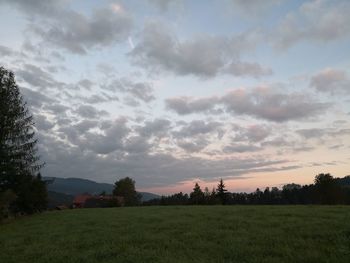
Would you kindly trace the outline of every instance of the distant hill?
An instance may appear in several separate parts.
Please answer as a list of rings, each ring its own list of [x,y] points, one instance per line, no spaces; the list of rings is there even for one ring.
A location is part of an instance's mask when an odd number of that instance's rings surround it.
[[[64,205],[68,207],[73,204],[74,197],[73,195],[63,194],[65,193],[60,193],[52,191],[48,191],[48,208],[51,209],[52,209],[60,205]]]
[[[58,193],[64,194],[70,196],[75,196],[82,193],[97,194],[95,195],[102,193],[104,190],[108,194],[112,193],[114,186],[113,184],[102,183],[98,183],[94,181],[85,179],[77,178],[66,178],[48,177],[44,177],[44,180],[52,181],[48,186],[48,191]],[[147,201],[155,198],[159,198],[160,196],[152,193],[144,192],[139,192],[142,196],[141,201]],[[53,193],[52,196],[56,196]],[[60,198],[64,198],[62,195]]]

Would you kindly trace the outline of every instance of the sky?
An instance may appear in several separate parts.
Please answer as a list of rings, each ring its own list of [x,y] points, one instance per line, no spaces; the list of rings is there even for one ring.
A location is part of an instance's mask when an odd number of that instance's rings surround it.
[[[212,189],[222,177],[228,190],[234,192],[253,191],[258,187],[275,186],[280,187],[288,183],[310,184],[318,173],[329,173],[337,177],[350,175],[350,1],[322,0],[298,1],[276,0],[223,0],[219,1],[191,0],[0,0],[0,65],[13,71],[24,98],[35,120],[39,155],[46,164],[42,171],[42,176],[75,177],[110,183],[127,176],[135,179],[137,189],[162,194],[191,191],[195,182]]]

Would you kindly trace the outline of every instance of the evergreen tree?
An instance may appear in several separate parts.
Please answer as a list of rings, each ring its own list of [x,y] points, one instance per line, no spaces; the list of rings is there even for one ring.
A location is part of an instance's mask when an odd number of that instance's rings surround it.
[[[203,204],[204,202],[204,194],[200,187],[198,183],[196,183],[194,189],[193,187],[193,192],[190,193],[190,199],[192,204]]]
[[[216,190],[218,198],[220,199],[221,203],[222,204],[226,204],[227,200],[227,194],[226,196],[227,189],[226,191],[224,183],[222,179],[220,179],[220,181],[217,187],[217,190]]]
[[[42,165],[38,163],[39,159],[37,152],[33,118],[30,114],[15,82],[14,74],[0,66],[0,194],[8,190],[12,190],[17,196],[16,200],[11,206],[12,212],[22,212],[31,213],[42,209],[46,204],[45,196],[46,190],[46,185],[37,174]],[[38,192],[42,192],[41,197],[34,197]]]

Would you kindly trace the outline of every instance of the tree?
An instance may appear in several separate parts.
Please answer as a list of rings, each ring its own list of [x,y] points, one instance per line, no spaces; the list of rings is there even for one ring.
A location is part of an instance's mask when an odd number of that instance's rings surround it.
[[[323,204],[335,204],[341,202],[342,198],[342,191],[341,187],[332,176],[328,173],[327,174],[321,173],[316,176],[314,182],[315,182],[315,186],[316,202]]]
[[[46,185],[41,179],[38,173],[43,164],[40,164],[36,146],[37,142],[35,138],[33,117],[30,114],[17,86],[13,73],[0,66],[0,161],[0,194],[11,189],[18,198],[9,206],[13,212],[30,213],[43,209],[46,204],[46,200],[44,196],[46,196]],[[41,192],[40,196],[36,196],[37,192]]]
[[[113,192],[114,197],[115,196],[120,196],[124,198],[124,204],[127,206],[134,206],[140,204],[141,196],[136,192],[135,187],[135,181],[128,177],[116,181]]]
[[[193,189],[193,192],[190,193],[190,200],[192,204],[203,204],[204,202],[204,194],[200,187],[198,183],[195,183],[195,185]]]
[[[217,187],[216,193],[217,191],[217,196],[220,200],[222,205],[227,203],[227,196],[226,194],[227,190],[225,189],[225,185],[222,179],[220,179],[220,181]]]

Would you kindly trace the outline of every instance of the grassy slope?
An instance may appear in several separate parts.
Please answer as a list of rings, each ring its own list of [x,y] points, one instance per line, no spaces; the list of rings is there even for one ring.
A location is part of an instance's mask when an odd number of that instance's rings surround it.
[[[350,207],[340,206],[329,207],[325,206],[233,206],[225,207],[221,206],[199,207],[184,206],[182,207],[149,207],[71,210],[52,212],[25,218],[0,226],[0,248],[1,262],[112,262],[220,262],[350,262]]]

